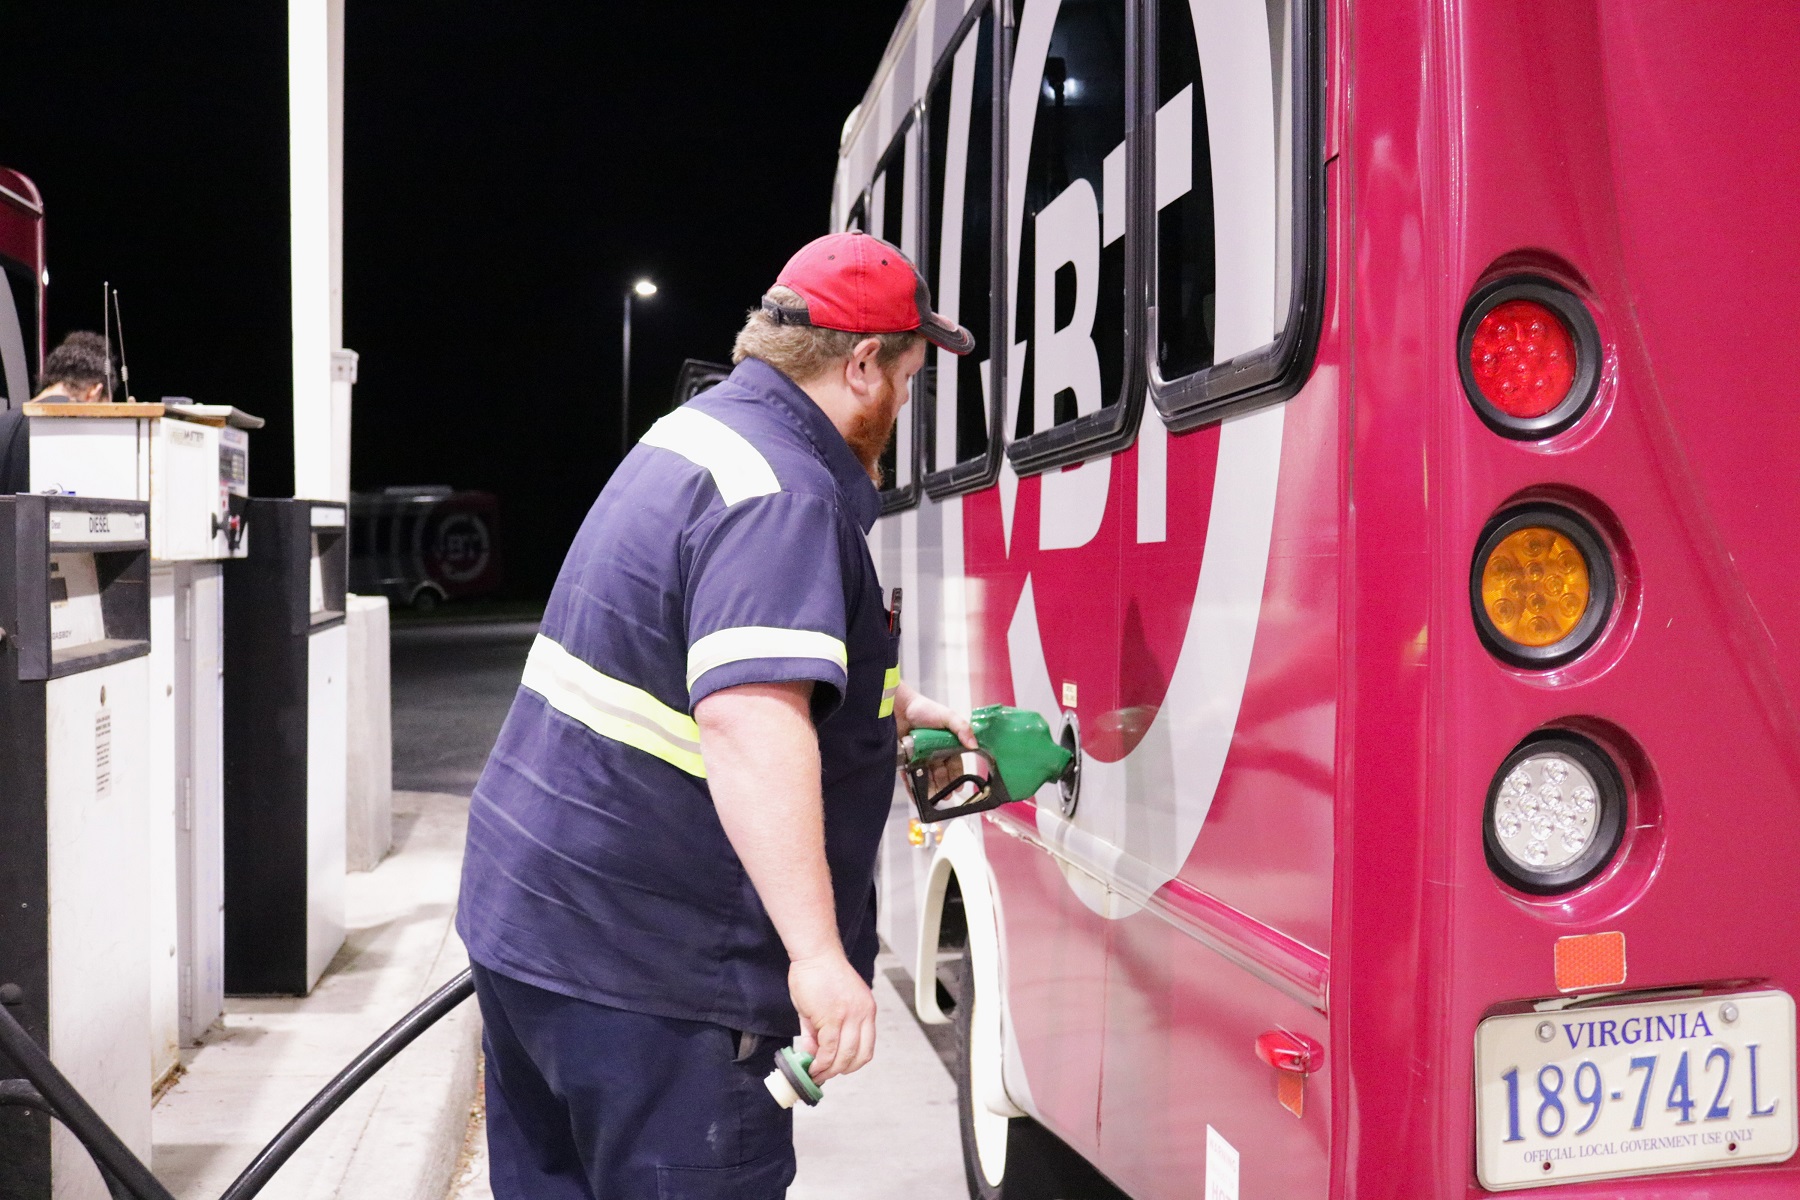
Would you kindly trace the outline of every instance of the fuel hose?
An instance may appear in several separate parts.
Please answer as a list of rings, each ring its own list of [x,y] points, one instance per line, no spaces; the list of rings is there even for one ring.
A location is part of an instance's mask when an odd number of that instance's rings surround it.
[[[77,1137],[101,1171],[113,1200],[175,1200],[172,1196],[73,1087],[7,1008],[20,1002],[21,994],[15,985],[0,986],[0,1050],[24,1074],[22,1079],[0,1080],[0,1106],[22,1106],[46,1112],[60,1121]],[[257,1155],[222,1195],[220,1200],[246,1200],[257,1195],[302,1145],[356,1090],[420,1035],[473,994],[472,972],[466,968],[388,1029],[322,1088]]]

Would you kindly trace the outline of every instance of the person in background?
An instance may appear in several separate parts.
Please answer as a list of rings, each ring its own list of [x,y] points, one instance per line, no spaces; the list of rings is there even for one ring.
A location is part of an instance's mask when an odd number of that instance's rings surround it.
[[[51,402],[95,403],[106,400],[109,358],[107,343],[103,335],[90,331],[76,331],[68,335],[51,353],[46,360],[34,401]],[[20,405],[0,411],[0,496],[29,491],[29,424]]]
[[[47,357],[34,400],[38,402],[63,402],[94,403],[106,400],[109,374],[109,350],[104,336],[91,331],[77,331],[69,334]]]

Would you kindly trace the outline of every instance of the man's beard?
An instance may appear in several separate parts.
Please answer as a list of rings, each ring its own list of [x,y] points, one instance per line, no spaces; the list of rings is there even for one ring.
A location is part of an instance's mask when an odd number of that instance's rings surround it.
[[[875,398],[879,403],[872,403],[857,415],[845,439],[878,489],[885,484],[880,462],[893,438],[904,397],[901,387],[891,373],[883,371],[881,384]]]

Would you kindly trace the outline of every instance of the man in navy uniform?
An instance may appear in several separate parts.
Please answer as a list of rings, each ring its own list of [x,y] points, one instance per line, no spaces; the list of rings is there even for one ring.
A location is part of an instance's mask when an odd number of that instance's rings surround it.
[[[762,1087],[778,1046],[799,1034],[817,1082],[863,1067],[874,1053],[874,861],[892,796],[897,737],[917,725],[953,729],[972,747],[967,718],[917,694],[898,677],[899,611],[885,599],[865,538],[879,512],[879,460],[930,342],[960,355],[974,348],[969,332],[935,314],[916,268],[892,245],[855,232],[819,238],[792,258],[737,338],[732,376],[659,421],[621,463],[582,525],[557,581],[517,697],[473,797],[457,927],[470,952],[485,1028],[490,1179],[500,1200],[778,1200],[794,1176],[791,1117]]]

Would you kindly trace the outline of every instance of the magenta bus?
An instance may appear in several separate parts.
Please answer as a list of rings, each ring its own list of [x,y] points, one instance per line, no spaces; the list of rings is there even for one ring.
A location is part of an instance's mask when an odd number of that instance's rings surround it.
[[[934,355],[896,439],[873,548],[884,578],[905,588],[902,668],[922,689],[963,705],[1007,703],[1039,710],[1080,754],[1079,778],[987,814],[921,827],[898,792],[881,863],[881,932],[912,969],[920,1018],[957,1025],[963,1142],[972,1197],[1061,1197],[1075,1186],[1041,1157],[1046,1129],[1134,1198],[1462,1197],[1532,1187],[1564,1197],[1799,1196],[1794,1002],[1800,983],[1800,879],[1786,848],[1800,833],[1800,541],[1795,534],[1799,424],[1780,350],[1800,323],[1800,107],[1794,101],[1800,8],[1787,4],[1650,0],[912,0],[842,141],[831,219],[888,237],[923,264],[940,308],[979,334],[975,355]]]
[[[0,394],[5,398],[0,407],[16,408],[31,398],[32,387],[46,352],[43,316],[46,278],[42,198],[29,178],[15,171],[0,167],[0,275],[4,275],[4,288],[0,290]]]

